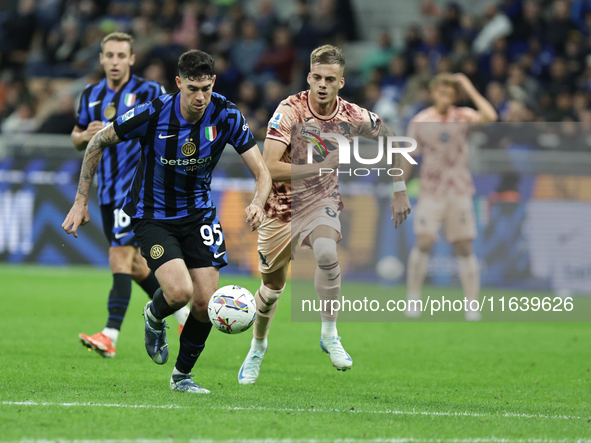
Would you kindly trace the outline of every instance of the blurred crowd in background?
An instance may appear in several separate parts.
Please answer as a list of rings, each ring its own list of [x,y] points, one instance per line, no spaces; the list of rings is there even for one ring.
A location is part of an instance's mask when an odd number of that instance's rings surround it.
[[[100,40],[112,31],[128,32],[134,36],[135,65],[131,72],[160,83],[173,92],[178,57],[188,49],[199,48],[215,56],[217,77],[214,90],[234,101],[245,115],[257,138],[264,138],[266,125],[279,101],[288,95],[307,88],[306,78],[311,50],[320,44],[329,43],[346,46],[359,41],[362,24],[357,22],[352,0],[296,0],[296,13],[287,20],[282,20],[271,0],[257,0],[255,13],[249,15],[239,0],[0,0],[0,130],[4,133],[70,133],[75,123],[78,96],[87,84],[99,81],[104,76],[99,62]],[[502,122],[591,122],[591,0],[496,0],[477,14],[465,12],[458,3],[424,0],[416,5],[421,8],[421,24],[409,24],[402,39],[395,39],[391,29],[384,29],[360,63],[347,65],[345,76],[347,81],[341,95],[377,113],[386,121],[407,121],[430,104],[428,83],[435,74],[442,72],[463,72],[496,108]],[[464,95],[459,104],[472,105]]]

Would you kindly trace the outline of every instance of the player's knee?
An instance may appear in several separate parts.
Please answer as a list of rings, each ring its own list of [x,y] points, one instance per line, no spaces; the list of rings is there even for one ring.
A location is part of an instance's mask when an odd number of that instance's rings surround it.
[[[329,266],[338,263],[337,246],[336,241],[332,239],[326,238],[319,238],[314,241],[313,248],[314,255],[318,266]]]
[[[193,290],[192,285],[183,284],[182,282],[178,282],[172,285],[167,285],[165,292],[166,296],[170,301],[171,306],[182,306],[187,304],[191,298]]]
[[[110,268],[113,273],[120,273],[131,274],[133,269],[132,262],[133,257],[127,247],[111,247],[109,251],[109,264]]]
[[[191,301],[191,311],[195,313],[199,313],[206,312],[208,308],[208,300],[196,300],[194,297]]]
[[[273,289],[262,283],[261,286],[257,292],[256,296],[257,308],[262,312],[268,312],[278,300],[281,296],[285,288],[285,284],[281,289]]]
[[[133,278],[136,282],[140,282],[147,278],[150,273],[150,270],[148,266],[146,260],[141,257],[141,261],[137,259],[138,256],[136,255],[133,260],[131,273]]]
[[[430,254],[431,252],[433,241],[430,237],[426,236],[419,236],[417,240],[417,245],[416,245],[420,252]]]
[[[131,274],[134,281],[138,282],[139,283],[143,281],[148,277],[150,272],[149,269],[147,270],[142,269],[135,266],[132,266]]]
[[[270,273],[264,273],[261,275],[262,279],[261,287],[265,286],[267,288],[274,291],[278,290],[282,291],[285,286],[287,277],[287,273],[289,264],[288,263],[281,268],[280,268]]]
[[[455,250],[457,255],[466,257],[472,254],[472,242],[468,240],[463,240],[465,241],[458,241],[454,243],[454,248]]]
[[[285,282],[281,283],[277,282],[266,282],[263,284],[261,284],[261,288],[264,287],[267,289],[274,291],[282,291],[285,286]]]

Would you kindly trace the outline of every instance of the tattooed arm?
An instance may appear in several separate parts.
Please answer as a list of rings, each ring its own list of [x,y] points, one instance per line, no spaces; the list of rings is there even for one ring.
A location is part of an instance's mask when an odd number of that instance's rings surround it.
[[[93,179],[103,154],[104,149],[109,146],[114,145],[121,142],[114,129],[113,125],[111,124],[95,134],[90,140],[86,149],[82,166],[77,193],[74,204],[71,209],[62,225],[66,233],[73,234],[77,239],[77,228],[86,224],[90,219],[88,209],[88,204],[89,194]]]

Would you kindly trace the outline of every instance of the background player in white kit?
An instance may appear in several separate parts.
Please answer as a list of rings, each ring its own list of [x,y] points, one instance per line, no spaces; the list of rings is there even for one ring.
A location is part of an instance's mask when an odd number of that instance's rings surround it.
[[[320,301],[339,299],[341,283],[341,273],[337,253],[337,243],[341,238],[339,215],[342,204],[337,188],[338,177],[336,173],[319,175],[319,167],[338,169],[338,150],[333,150],[319,163],[306,164],[308,134],[306,124],[313,130],[321,126],[323,132],[338,133],[347,137],[358,135],[373,139],[394,134],[376,115],[361,107],[338,97],[338,92],[344,85],[344,58],[340,49],[328,44],[314,50],[311,55],[311,67],[308,79],[310,89],[291,96],[281,102],[269,123],[263,157],[274,181],[272,190],[265,207],[267,218],[258,229],[259,270],[262,274],[262,283],[255,295],[258,313],[254,326],[251,347],[238,374],[239,384],[255,383],[258,377],[261,363],[266,350],[268,329],[277,307],[277,302],[284,289],[292,250],[291,245],[298,240],[302,247],[312,248],[317,264],[314,280],[315,288]],[[336,327],[337,314],[329,311],[321,311],[322,324],[320,346],[330,356],[333,366],[342,371],[352,368],[352,360],[341,344]],[[411,210],[402,177],[395,177],[392,211],[396,227],[405,219]],[[400,167],[402,155],[395,155],[392,167]],[[355,123],[365,122],[360,125],[339,125],[338,122]],[[294,209],[292,196],[302,203]],[[292,211],[304,207],[304,211]]]
[[[410,253],[407,269],[407,300],[419,300],[433,243],[438,240],[438,232],[443,224],[447,241],[452,243],[459,260],[459,275],[465,297],[469,300],[478,300],[480,286],[480,275],[478,261],[472,249],[472,243],[477,235],[472,198],[475,190],[468,164],[467,132],[472,122],[491,122],[497,120],[497,114],[494,108],[476,89],[464,74],[439,74],[431,81],[430,88],[434,105],[416,115],[409,126],[408,135],[417,141],[417,148],[413,154],[423,156],[420,172],[420,191],[414,219],[414,231],[417,237],[417,243]],[[477,109],[454,106],[460,87],[467,93]],[[466,320],[475,321],[480,320],[480,311],[467,310]],[[421,312],[412,303],[405,313],[410,317],[419,317]],[[412,165],[406,162],[403,167],[405,176],[409,175]]]

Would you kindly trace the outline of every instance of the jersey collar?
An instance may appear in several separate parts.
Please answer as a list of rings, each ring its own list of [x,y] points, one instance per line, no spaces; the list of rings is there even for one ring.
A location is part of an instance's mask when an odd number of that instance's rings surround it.
[[[306,100],[308,107],[311,113],[316,119],[324,121],[328,121],[334,118],[338,113],[340,109],[341,105],[341,100],[340,96],[337,96],[336,99],[337,101],[335,109],[330,115],[326,116],[322,116],[316,113],[313,109],[310,102],[310,90],[306,91],[307,95]]]
[[[116,94],[118,92],[123,91],[134,78],[136,76],[133,74],[129,77],[128,81],[123,84],[119,90],[120,91],[116,91],[112,89],[108,86],[108,81],[105,76],[104,80],[107,90],[111,92]]]

